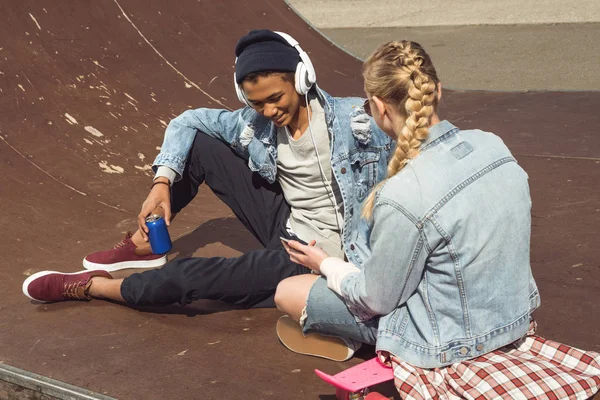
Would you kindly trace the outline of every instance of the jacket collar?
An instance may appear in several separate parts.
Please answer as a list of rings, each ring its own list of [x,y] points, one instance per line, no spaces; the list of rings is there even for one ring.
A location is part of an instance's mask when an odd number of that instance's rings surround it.
[[[325,113],[326,121],[329,126],[333,120],[334,116],[334,101],[333,97],[323,90],[315,83],[314,89],[323,106]]]
[[[451,123],[446,120],[443,120],[438,123],[434,125],[429,128],[429,134],[427,139],[423,143],[420,150],[425,150],[426,148],[434,146],[438,143],[444,140],[448,136],[456,133],[459,129]]]

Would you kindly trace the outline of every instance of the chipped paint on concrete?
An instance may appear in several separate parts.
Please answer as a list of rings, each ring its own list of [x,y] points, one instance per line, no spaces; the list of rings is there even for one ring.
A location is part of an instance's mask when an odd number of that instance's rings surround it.
[[[124,170],[122,167],[114,165],[109,165],[104,161],[99,162],[99,166],[102,170],[103,172],[113,174],[123,174]]]
[[[65,113],[64,116],[66,117],[67,121],[68,122],[72,125],[78,124],[78,121],[73,117],[67,113]]]
[[[29,14],[29,15],[31,18],[35,23],[37,27],[40,31],[42,30],[41,27],[35,17],[30,13]]]
[[[142,171],[145,175],[150,176],[154,175],[153,174],[152,166],[150,164],[146,164],[142,166],[140,166],[134,165],[135,169]]]
[[[124,92],[125,96],[132,100],[133,101],[137,103],[138,103],[138,101],[130,95],[129,94]]]
[[[98,66],[106,70],[107,68],[101,65],[98,61],[94,60],[92,60],[93,63]]]
[[[84,130],[85,129],[88,132],[97,137],[100,137],[105,136],[102,133],[95,128],[91,126],[85,126]]]

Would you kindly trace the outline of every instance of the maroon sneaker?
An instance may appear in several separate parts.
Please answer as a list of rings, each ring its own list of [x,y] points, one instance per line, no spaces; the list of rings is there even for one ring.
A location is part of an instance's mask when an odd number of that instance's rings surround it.
[[[91,278],[97,276],[112,279],[112,276],[108,272],[100,270],[94,271],[82,271],[74,273],[64,273],[53,271],[43,271],[33,274],[24,281],[22,288],[24,294],[31,299],[40,302],[55,302],[69,300],[92,300],[87,292]]]
[[[167,262],[167,254],[160,255],[152,254],[142,255],[136,254],[137,247],[131,240],[132,233],[128,232],[124,239],[112,249],[93,253],[85,257],[83,261],[84,268],[91,270],[103,270],[111,272],[123,269],[136,268],[148,268],[159,267],[163,265]]]

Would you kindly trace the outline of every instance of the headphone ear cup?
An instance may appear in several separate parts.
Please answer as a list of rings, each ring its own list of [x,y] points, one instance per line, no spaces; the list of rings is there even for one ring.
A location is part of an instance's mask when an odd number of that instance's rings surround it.
[[[236,92],[238,100],[242,103],[246,105],[248,105],[248,104],[247,100],[243,91],[244,90],[240,88],[240,85],[236,84],[235,87]]]
[[[311,85],[310,86],[306,67],[302,61],[297,64],[295,75],[295,85],[296,91],[299,95],[303,95],[307,94],[310,89]]]
[[[238,84],[236,79],[236,75],[235,72],[233,76],[234,80],[234,85],[237,97],[240,102],[248,106],[250,106],[242,87],[241,84]],[[237,63],[237,59],[236,57],[236,61]]]
[[[248,101],[241,85],[237,84],[237,82],[235,82],[235,75],[234,78],[234,85],[237,97],[240,102],[248,106],[250,106],[249,102]]]

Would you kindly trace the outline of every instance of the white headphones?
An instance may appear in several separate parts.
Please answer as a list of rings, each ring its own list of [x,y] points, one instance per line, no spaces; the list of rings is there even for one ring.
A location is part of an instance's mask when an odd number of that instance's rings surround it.
[[[293,47],[299,52],[300,60],[297,65],[295,73],[295,90],[300,95],[306,95],[316,82],[316,73],[307,52],[303,51],[298,42],[292,37],[284,32],[274,31],[274,32],[283,38]],[[234,84],[237,96],[240,102],[248,106],[251,106],[248,101],[242,87],[242,85],[237,83],[236,76],[234,72]],[[235,61],[237,64],[237,56]]]

